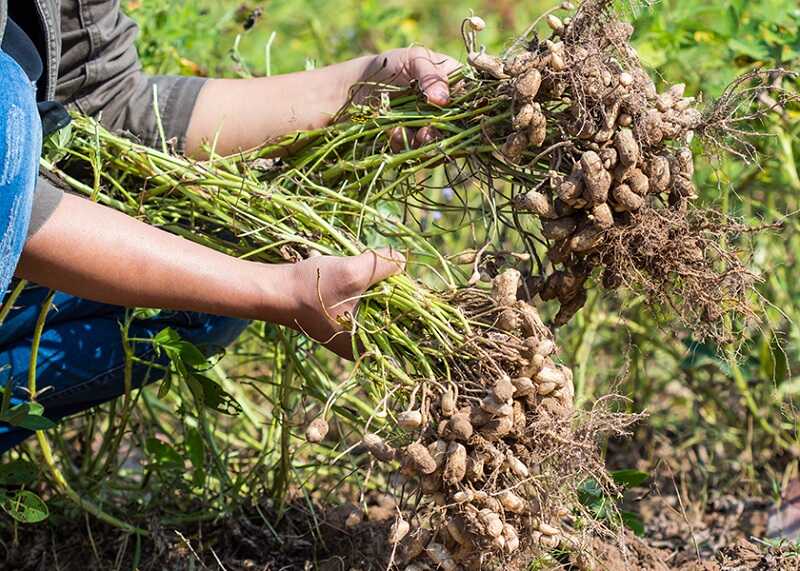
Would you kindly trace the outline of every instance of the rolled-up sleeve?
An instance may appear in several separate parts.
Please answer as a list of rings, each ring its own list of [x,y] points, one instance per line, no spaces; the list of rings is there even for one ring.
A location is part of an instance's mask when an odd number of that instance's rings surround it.
[[[197,97],[205,81],[203,78],[184,76],[149,76],[142,71],[136,50],[135,41],[138,29],[135,23],[120,11],[119,0],[61,0],[62,51],[55,97],[68,107],[98,118],[109,129],[129,132],[143,143],[154,147],[161,143],[154,103],[153,86],[157,88],[158,110],[166,139],[172,142],[177,152],[184,152],[185,136]]]
[[[44,177],[40,175],[37,180],[33,197],[30,222],[28,226],[27,235],[29,237],[33,236],[44,224],[49,218],[55,210],[63,197],[63,191],[57,188]]]

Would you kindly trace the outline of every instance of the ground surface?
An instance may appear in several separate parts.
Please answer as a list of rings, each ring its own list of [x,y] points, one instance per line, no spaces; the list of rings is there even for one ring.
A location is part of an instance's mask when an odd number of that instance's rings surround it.
[[[386,569],[392,551],[384,541],[395,511],[390,497],[371,492],[365,501],[366,510],[358,510],[350,503],[327,511],[317,506],[312,510],[302,497],[281,511],[267,498],[229,517],[181,526],[163,525],[163,514],[154,514],[151,522],[152,538],[143,541],[138,549],[135,540],[85,517],[51,518],[45,526],[19,527],[17,547],[11,529],[3,532],[0,539],[8,554],[0,569],[51,571],[125,569],[186,571],[196,569],[264,571],[318,569],[323,571],[370,570]],[[775,503],[772,498],[741,493],[743,486],[729,486],[726,491],[707,490],[702,502],[698,496],[700,472],[696,469],[680,472],[680,466],[691,467],[692,452],[661,444],[656,466],[641,459],[644,455],[634,441],[611,446],[609,462],[630,465],[629,454],[639,449],[640,465],[654,475],[651,481],[626,492],[625,508],[638,513],[646,529],[642,539],[627,531],[619,545],[598,538],[592,541],[592,554],[563,556],[539,569],[589,569],[616,571],[656,570],[727,571],[800,569],[800,552],[791,546],[775,547],[766,542],[768,520]]]
[[[181,570],[197,569],[258,570],[262,571],[319,569],[325,571],[384,569],[387,551],[384,539],[389,524],[370,520],[349,528],[343,524],[341,511],[332,512],[327,521],[316,522],[300,504],[289,509],[281,523],[274,527],[276,534],[262,520],[259,511],[270,519],[275,515],[264,506],[236,517],[183,529],[180,533],[171,528],[157,531],[155,541],[146,543],[140,557],[140,570],[168,569]],[[676,496],[652,497],[642,502],[642,512],[647,529],[647,538],[643,541],[631,535],[626,536],[623,549],[598,540],[594,542],[594,556],[564,558],[562,564],[549,567],[555,569],[657,570],[662,571],[678,569],[696,571],[800,569],[800,558],[788,548],[774,548],[752,538],[765,530],[767,500],[741,500],[728,496],[717,498],[705,513],[688,516],[680,511]],[[131,569],[135,550],[134,540],[122,540],[117,532],[92,524],[90,535],[88,526],[60,526],[55,522],[49,527],[39,527],[31,533],[20,532],[20,545],[14,549],[8,536],[3,538],[9,553],[2,569],[38,570]],[[373,511],[381,511],[377,504],[372,504]]]

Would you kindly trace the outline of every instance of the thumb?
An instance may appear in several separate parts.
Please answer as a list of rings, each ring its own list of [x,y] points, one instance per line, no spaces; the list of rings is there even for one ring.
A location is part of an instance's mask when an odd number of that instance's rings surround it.
[[[404,270],[406,261],[404,255],[398,251],[392,248],[382,248],[375,250],[370,250],[363,253],[358,256],[359,260],[365,272],[365,280],[368,287],[384,280],[389,277],[400,273]]]

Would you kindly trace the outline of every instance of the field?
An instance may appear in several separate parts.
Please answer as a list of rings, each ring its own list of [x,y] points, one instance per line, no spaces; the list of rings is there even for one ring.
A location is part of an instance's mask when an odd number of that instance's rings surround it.
[[[398,511],[387,491],[389,477],[358,455],[359,418],[378,415],[371,389],[353,385],[351,369],[297,333],[255,322],[234,346],[206,361],[167,332],[157,338],[157,347],[173,357],[173,367],[153,373],[169,379],[67,422],[3,461],[0,478],[5,487],[0,533],[8,569],[382,569],[389,558],[385,537]],[[749,163],[729,154],[698,162],[694,176],[699,205],[711,207],[758,231],[738,233],[733,239],[740,260],[759,277],[748,299],[755,316],[729,318],[724,325],[733,338],[699,340],[668,305],[654,306],[643,292],[590,288],[584,308],[555,334],[561,361],[572,369],[576,408],[591,411],[608,395],[617,395],[612,412],[640,416],[624,436],[611,435],[600,442],[603,461],[619,487],[614,495],[585,479],[579,495],[588,517],[601,522],[604,533],[591,540],[597,555],[589,564],[565,546],[532,558],[529,569],[787,569],[800,567],[797,532],[774,535],[767,519],[798,488],[800,446],[796,401],[800,394],[800,287],[798,257],[800,246],[799,110],[796,102],[758,122],[757,161]],[[501,53],[551,2],[393,0],[264,2],[128,0],[122,7],[140,24],[139,52],[144,68],[150,73],[237,77],[270,75],[318,67],[363,54],[418,43],[466,60],[460,22],[473,11],[487,22],[480,39],[490,53]],[[800,10],[792,0],[662,1],[649,6],[623,4],[619,10],[636,26],[632,42],[660,88],[684,81],[687,93],[713,103],[738,76],[758,68],[797,69],[800,62]],[[457,211],[416,206],[411,216],[422,237],[445,255],[480,249],[492,226],[462,232]],[[335,416],[328,441],[308,443],[304,429],[323,409]],[[198,400],[197,378],[222,389],[212,404]],[[521,250],[514,236],[504,232],[494,237],[507,251]],[[430,285],[436,278],[421,261],[414,275]],[[798,79],[786,76],[780,85],[790,93],[797,93]],[[551,303],[539,309],[550,320],[558,308]],[[709,150],[697,139],[692,146],[697,155]],[[384,215],[395,216],[398,207],[387,205]]]

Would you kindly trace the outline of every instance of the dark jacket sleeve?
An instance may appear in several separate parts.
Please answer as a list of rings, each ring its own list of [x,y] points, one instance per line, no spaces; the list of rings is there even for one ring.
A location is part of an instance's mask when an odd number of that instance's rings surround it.
[[[63,191],[57,188],[44,177],[40,175],[37,180],[34,194],[30,220],[27,233],[28,238],[33,236],[42,226],[52,214],[60,202],[63,196]]]
[[[120,11],[119,0],[61,0],[62,51],[56,95],[57,100],[88,115],[97,116],[108,129],[130,132],[146,145],[157,146],[161,143],[153,106],[153,87],[157,86],[157,99],[161,120],[167,140],[174,140],[176,151],[183,152],[185,145],[185,135],[197,96],[205,80],[197,77],[171,76],[148,76],[141,70],[134,42],[138,31],[136,24]]]

